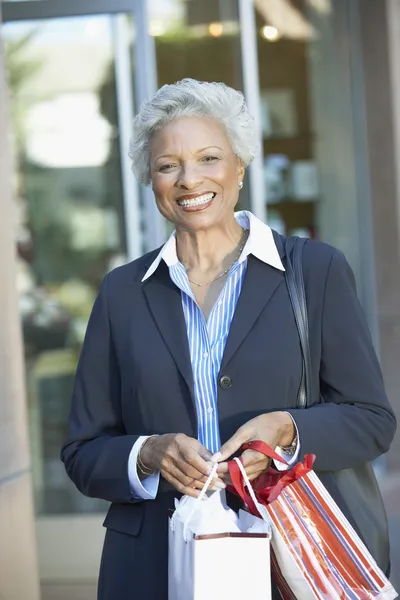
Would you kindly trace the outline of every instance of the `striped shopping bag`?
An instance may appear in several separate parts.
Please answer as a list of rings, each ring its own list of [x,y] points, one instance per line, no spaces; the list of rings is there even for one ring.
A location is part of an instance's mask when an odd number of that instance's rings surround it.
[[[316,456],[307,455],[303,463],[298,463],[290,470],[282,472],[271,469],[252,483],[257,501],[266,508],[272,531],[272,550],[271,565],[273,577],[284,600],[368,600],[372,599],[391,600],[397,597],[396,592],[354,530],[312,469]],[[260,515],[251,498],[243,472],[233,460],[229,466],[233,486],[232,490],[240,496],[252,514]],[[251,449],[256,450],[275,460],[284,461],[268,446],[262,442],[252,442],[243,446],[242,450]]]

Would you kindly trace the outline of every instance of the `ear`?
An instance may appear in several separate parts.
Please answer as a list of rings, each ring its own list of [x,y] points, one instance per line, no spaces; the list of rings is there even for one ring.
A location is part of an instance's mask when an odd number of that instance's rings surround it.
[[[237,169],[238,183],[243,180],[245,172],[245,168],[242,162],[238,157],[237,159]]]

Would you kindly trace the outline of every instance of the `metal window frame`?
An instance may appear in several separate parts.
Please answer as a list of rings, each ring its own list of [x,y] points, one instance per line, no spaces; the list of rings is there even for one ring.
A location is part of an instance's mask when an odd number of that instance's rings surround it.
[[[139,106],[146,100],[150,98],[157,90],[157,73],[156,56],[154,39],[149,33],[149,21],[148,0],[138,0],[135,3],[135,10],[137,26],[136,34],[135,55],[141,59],[136,61],[135,76],[136,74],[136,105]],[[141,195],[144,215],[145,227],[144,245],[143,250],[147,252],[163,244],[166,239],[166,224],[164,219],[157,208],[151,188],[146,186],[141,186]]]
[[[149,34],[147,0],[67,0],[26,0],[19,2],[2,1],[2,19],[3,23],[86,16],[105,14],[111,15],[128,14],[132,16],[135,28],[135,40],[133,50],[133,60],[135,65],[134,78],[134,98],[136,108],[155,92],[157,85],[154,41]],[[131,260],[138,257],[142,252],[143,248],[148,249],[159,245],[165,241],[166,230],[164,220],[156,208],[151,190],[138,185],[131,174],[128,160],[124,156],[121,162],[125,213],[125,222],[128,259]],[[131,128],[133,108],[123,109],[122,102],[128,101],[132,96],[122,78],[123,64],[115,66],[121,77],[117,77],[117,95],[122,94],[118,101],[121,128],[124,132],[121,150],[122,154],[126,153],[127,135]],[[142,197],[143,211],[140,207],[140,195]],[[145,226],[142,239],[142,220]]]
[[[29,0],[14,2],[2,0],[2,17],[3,23],[9,22],[69,17],[94,15],[98,14],[135,13],[136,0],[68,0],[68,3],[63,0]]]
[[[131,71],[131,64],[129,52],[129,35],[126,22],[122,14],[112,16],[112,35],[115,59],[114,64],[116,95],[119,129],[119,143],[121,166],[121,175],[125,222],[126,250],[128,260],[133,260],[141,255],[142,245],[142,236],[140,214],[140,201],[138,187],[133,180],[130,161],[128,154],[130,135],[130,125],[133,119],[135,105],[133,95]]]
[[[265,223],[267,219],[267,209],[263,171],[263,146],[261,118],[260,86],[259,82],[256,19],[255,16],[255,9],[253,0],[238,0],[240,29],[241,31],[241,50],[243,83],[244,93],[249,110],[254,119],[256,130],[258,133],[258,142],[259,150],[257,155],[249,167],[248,172],[249,177],[250,199],[251,211],[260,219]]]

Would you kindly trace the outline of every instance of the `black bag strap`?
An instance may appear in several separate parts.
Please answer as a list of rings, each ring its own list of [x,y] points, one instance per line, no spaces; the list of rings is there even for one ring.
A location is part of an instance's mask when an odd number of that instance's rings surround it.
[[[309,333],[307,307],[302,265],[303,246],[307,240],[307,238],[291,237],[286,239],[285,247],[286,253],[286,257],[285,278],[298,330],[303,357],[302,376],[297,401],[297,407],[302,408],[306,408],[308,404],[312,404],[312,369],[309,339]]]

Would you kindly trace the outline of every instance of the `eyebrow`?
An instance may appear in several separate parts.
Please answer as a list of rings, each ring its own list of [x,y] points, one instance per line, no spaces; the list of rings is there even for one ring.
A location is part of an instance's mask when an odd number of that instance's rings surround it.
[[[196,153],[198,154],[208,149],[214,148],[219,150],[222,151],[224,150],[218,146],[208,146],[201,149],[199,149]],[[154,162],[155,164],[159,159],[164,158],[169,158],[174,156],[176,155],[170,154],[164,154],[166,155],[161,155],[156,158]]]

